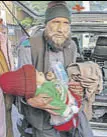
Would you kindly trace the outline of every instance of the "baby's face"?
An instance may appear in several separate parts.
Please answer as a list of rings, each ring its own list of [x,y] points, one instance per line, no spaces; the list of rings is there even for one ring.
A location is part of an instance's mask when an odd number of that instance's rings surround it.
[[[47,80],[50,81],[54,79],[55,79],[55,77],[54,73],[50,71],[51,72],[47,72],[46,77]]]
[[[36,71],[36,84],[38,85],[42,85],[46,80],[44,74],[41,72]]]

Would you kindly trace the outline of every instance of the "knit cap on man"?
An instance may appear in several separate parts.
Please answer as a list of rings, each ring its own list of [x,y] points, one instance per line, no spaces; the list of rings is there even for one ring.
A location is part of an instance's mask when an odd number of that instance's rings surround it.
[[[34,96],[34,95],[36,88],[36,72],[34,67],[32,66],[34,65],[24,65],[23,67],[15,71],[13,71],[7,72],[0,76],[0,86],[2,89],[4,93],[17,96],[23,96],[27,99]]]
[[[68,22],[71,22],[71,16],[69,8],[68,9],[67,5],[65,1],[51,1],[53,2],[49,2],[48,5],[45,15],[45,23],[46,23],[51,20],[55,18],[60,17],[66,18],[70,21]]]

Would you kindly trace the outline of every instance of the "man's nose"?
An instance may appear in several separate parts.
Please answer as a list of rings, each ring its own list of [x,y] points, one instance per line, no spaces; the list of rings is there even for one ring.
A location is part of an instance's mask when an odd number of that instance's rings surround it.
[[[59,23],[57,30],[60,32],[63,32],[63,27],[64,27],[62,23]]]

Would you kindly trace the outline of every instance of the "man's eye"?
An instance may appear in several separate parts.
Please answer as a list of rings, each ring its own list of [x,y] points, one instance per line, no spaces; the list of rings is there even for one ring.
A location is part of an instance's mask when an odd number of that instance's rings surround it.
[[[69,22],[65,22],[63,23],[69,25]]]
[[[53,21],[53,23],[59,23],[59,21]]]

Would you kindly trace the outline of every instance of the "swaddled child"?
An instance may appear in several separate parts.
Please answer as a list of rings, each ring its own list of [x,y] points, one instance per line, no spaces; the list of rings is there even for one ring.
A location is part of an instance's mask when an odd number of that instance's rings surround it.
[[[53,110],[59,114],[57,115],[55,115],[51,114],[50,125],[51,123],[54,127],[55,128],[60,131],[67,131],[71,129],[72,127],[76,127],[78,124],[77,114],[79,110],[80,105],[76,100],[75,96],[71,94],[71,92],[67,89],[65,85],[63,84],[58,80],[49,81],[47,80],[46,79],[43,73],[37,71],[33,66],[34,65],[25,65],[21,68],[15,71],[8,72],[0,76],[0,85],[3,90],[4,93],[13,95],[18,96],[22,96],[26,98],[24,99],[28,99],[42,93],[46,93],[49,97],[52,97],[52,102],[51,100],[50,105],[55,106],[57,106],[61,109],[55,110]],[[49,78],[49,73],[48,76]]]

